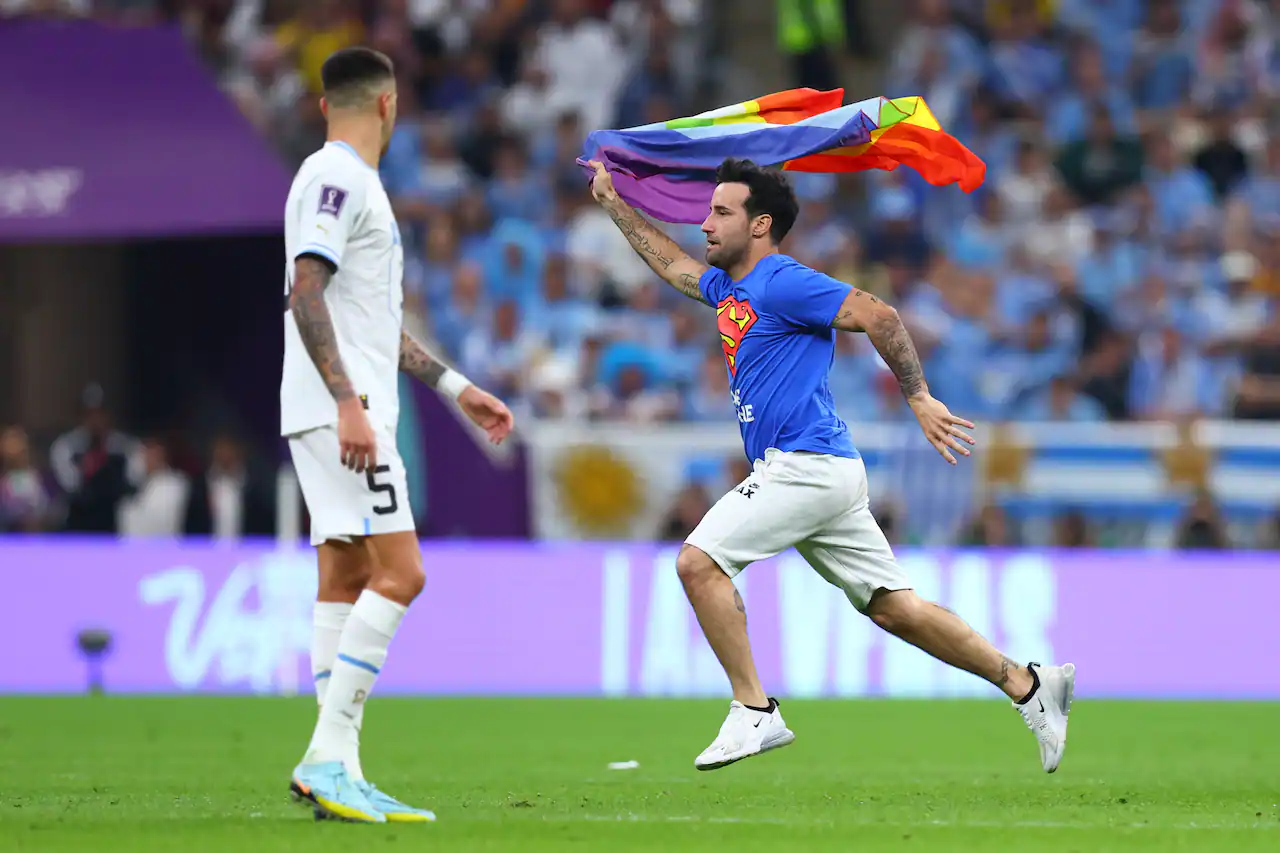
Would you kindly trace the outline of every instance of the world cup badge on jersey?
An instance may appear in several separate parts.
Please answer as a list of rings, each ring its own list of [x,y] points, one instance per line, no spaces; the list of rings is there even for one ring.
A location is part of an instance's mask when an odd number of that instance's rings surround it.
[[[336,186],[324,185],[321,189],[320,196],[319,213],[328,213],[337,219],[348,195],[347,191]]]

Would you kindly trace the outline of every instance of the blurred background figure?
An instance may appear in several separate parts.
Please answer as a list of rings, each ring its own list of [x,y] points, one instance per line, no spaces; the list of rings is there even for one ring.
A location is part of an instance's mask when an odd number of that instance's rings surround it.
[[[121,502],[131,491],[141,472],[142,459],[138,443],[134,438],[114,429],[112,413],[106,408],[103,388],[91,384],[82,394],[83,413],[81,424],[58,437],[50,448],[51,466],[66,500],[65,529],[70,532],[116,533],[118,524],[117,511]]]
[[[0,533],[36,533],[51,529],[56,519],[54,514],[53,485],[49,476],[34,464],[29,439],[24,429],[18,426],[9,426],[0,431]]]
[[[118,510],[118,531],[122,538],[176,537],[184,533],[184,518],[188,510],[190,495],[190,482],[186,475],[171,467],[167,448],[158,437],[149,437],[142,442],[143,471],[137,482],[133,484],[134,491],[121,501]]]

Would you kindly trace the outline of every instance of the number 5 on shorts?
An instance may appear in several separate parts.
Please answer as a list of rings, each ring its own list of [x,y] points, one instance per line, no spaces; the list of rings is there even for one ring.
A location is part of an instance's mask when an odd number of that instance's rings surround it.
[[[390,465],[380,465],[375,468],[366,470],[367,482],[370,492],[385,493],[390,501],[386,506],[373,506],[373,512],[378,515],[387,515],[395,513],[399,507],[394,486],[390,483],[378,483],[374,477],[390,472]]]

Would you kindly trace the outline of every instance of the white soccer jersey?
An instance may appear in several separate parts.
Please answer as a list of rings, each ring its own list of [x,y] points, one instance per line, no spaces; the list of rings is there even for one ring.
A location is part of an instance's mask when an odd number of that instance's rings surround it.
[[[398,387],[399,352],[403,317],[403,250],[397,222],[377,171],[360,158],[353,148],[343,142],[330,142],[304,162],[295,177],[286,203],[285,228],[286,256],[285,299],[292,289],[296,257],[310,253],[327,259],[338,268],[324,295],[334,326],[339,353],[357,394],[366,398],[371,425],[395,430],[399,412]],[[281,388],[281,435],[289,435],[337,422],[337,406],[305,348],[293,314],[286,307],[284,360]]]

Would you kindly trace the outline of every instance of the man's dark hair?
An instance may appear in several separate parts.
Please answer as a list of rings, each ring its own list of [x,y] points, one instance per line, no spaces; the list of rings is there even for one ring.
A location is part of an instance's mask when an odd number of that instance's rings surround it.
[[[794,191],[786,175],[780,170],[762,168],[751,160],[728,158],[716,170],[716,183],[742,183],[748,187],[749,193],[745,203],[746,212],[751,219],[762,214],[769,214],[772,218],[770,237],[774,245],[779,245],[794,225],[798,215],[799,207]]]
[[[394,64],[388,56],[373,49],[362,47],[351,47],[337,51],[328,57],[322,66],[321,75],[325,97],[332,105],[341,107],[354,106],[369,97],[371,88],[395,79]]]

